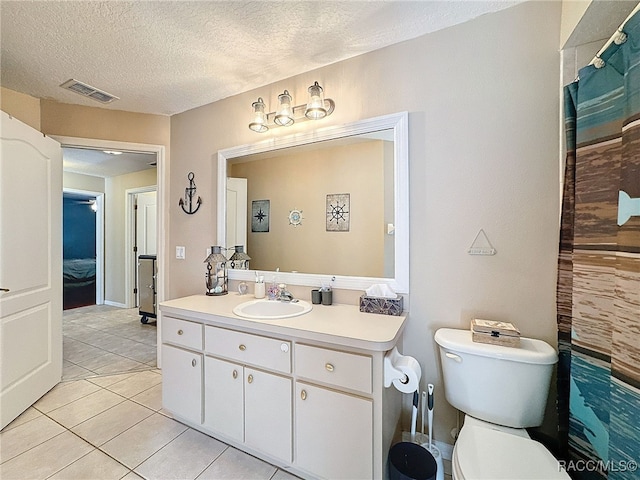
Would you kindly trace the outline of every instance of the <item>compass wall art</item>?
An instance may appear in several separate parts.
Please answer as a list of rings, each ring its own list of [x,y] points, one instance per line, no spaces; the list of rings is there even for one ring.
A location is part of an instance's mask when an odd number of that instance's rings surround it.
[[[270,201],[271,200],[253,200],[252,204],[251,231],[254,232],[269,232]]]
[[[346,193],[347,194],[328,194],[326,197],[326,231],[335,232],[340,232],[349,231],[350,219],[350,194]]]

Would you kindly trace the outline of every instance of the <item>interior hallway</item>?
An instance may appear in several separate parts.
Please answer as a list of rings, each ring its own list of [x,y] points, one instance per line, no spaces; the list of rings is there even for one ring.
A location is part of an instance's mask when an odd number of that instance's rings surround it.
[[[64,339],[63,353],[64,363],[63,381],[0,432],[0,479],[109,479],[238,479],[291,480],[295,477],[273,466],[173,420],[170,414],[162,409],[161,390],[161,372],[156,367],[156,328],[154,324],[142,325],[136,309],[125,310],[106,306],[90,306],[65,312],[63,321]]]

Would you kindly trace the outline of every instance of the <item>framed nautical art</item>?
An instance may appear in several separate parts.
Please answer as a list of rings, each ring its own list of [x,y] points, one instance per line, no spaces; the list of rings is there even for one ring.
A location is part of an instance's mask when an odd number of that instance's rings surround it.
[[[270,200],[254,200],[252,204],[251,231],[254,232],[269,232]]]
[[[350,223],[350,193],[344,193],[342,194],[328,194],[326,197],[326,231],[335,232],[342,232],[349,231]]]

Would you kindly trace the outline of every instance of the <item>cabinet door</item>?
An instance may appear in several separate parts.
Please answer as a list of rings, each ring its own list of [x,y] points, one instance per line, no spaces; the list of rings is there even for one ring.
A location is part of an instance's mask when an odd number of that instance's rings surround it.
[[[295,408],[296,420],[295,438],[296,442],[296,450],[295,463],[301,468],[321,478],[332,479],[371,479],[373,474],[373,433],[372,400],[365,399],[298,382],[296,386]]]
[[[244,441],[243,367],[239,365],[206,356],[205,360],[204,425],[240,442]]]
[[[291,379],[263,372],[245,367],[245,443],[250,446],[287,462],[291,462],[292,452],[292,383]]]
[[[178,416],[193,423],[202,424],[202,381],[203,372],[202,363],[203,355],[163,344],[162,349],[163,368],[162,372],[163,380],[162,385],[163,407]]]

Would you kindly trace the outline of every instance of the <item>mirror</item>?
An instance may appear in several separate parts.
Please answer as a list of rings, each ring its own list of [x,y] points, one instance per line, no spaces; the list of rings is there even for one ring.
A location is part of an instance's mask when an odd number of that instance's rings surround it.
[[[243,244],[251,259],[250,270],[229,270],[229,279],[253,280],[257,269],[268,280],[272,277],[268,272],[279,268],[278,279],[286,283],[314,286],[331,283],[336,288],[363,290],[375,283],[387,283],[398,293],[408,293],[408,114],[404,112],[342,125],[222,150],[218,154],[218,245],[234,248],[228,243]]]

